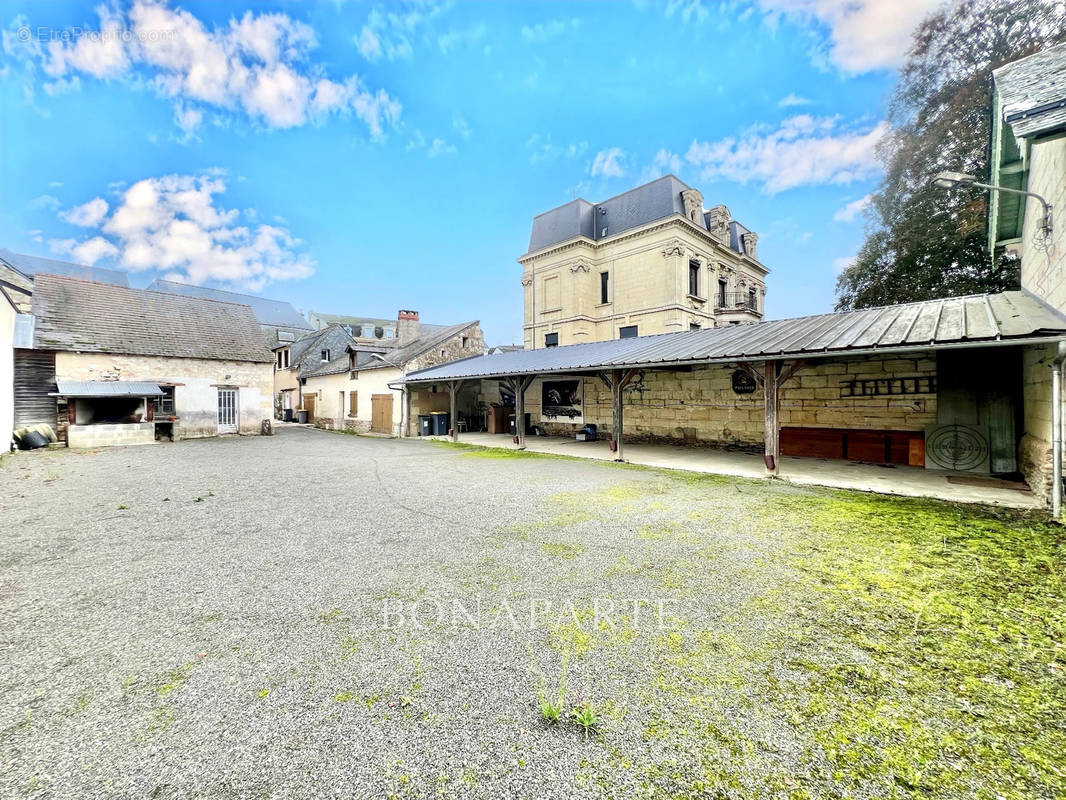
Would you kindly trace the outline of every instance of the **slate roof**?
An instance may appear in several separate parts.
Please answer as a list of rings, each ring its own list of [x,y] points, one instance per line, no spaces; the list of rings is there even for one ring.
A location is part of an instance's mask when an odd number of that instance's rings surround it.
[[[696,364],[751,360],[927,350],[964,343],[1016,344],[1022,341],[1066,337],[1066,318],[1027,292],[1015,291],[997,294],[968,296],[757,323],[473,357],[408,374],[406,382],[541,373],[594,371],[607,368]]]
[[[157,383],[142,381],[73,381],[56,379],[57,388],[56,395],[62,397],[133,397],[156,396],[164,394]]]
[[[341,325],[332,325],[327,328],[312,333],[298,340],[290,346],[290,365],[298,370],[298,377],[303,378],[346,372],[348,368],[348,358],[346,347],[354,341]],[[321,362],[321,352],[324,348],[330,350],[331,358],[329,362]]]
[[[1011,63],[992,71],[1004,121],[1010,124],[1016,136],[1023,137],[1039,135],[1066,128],[1066,43],[1062,43]]]
[[[33,277],[39,274],[57,275],[128,287],[129,282],[127,273],[123,271],[90,266],[24,254],[15,253],[5,248],[0,248],[0,259],[27,277]]]
[[[476,320],[449,326],[421,326],[420,331],[420,336],[404,346],[388,350],[383,353],[380,361],[372,362],[360,368],[364,370],[393,367],[399,367],[431,350],[467,329],[480,323]],[[429,332],[424,331],[424,327],[432,327]],[[353,345],[353,349],[358,349],[359,345]]]
[[[667,175],[594,205],[580,198],[534,217],[528,249],[530,253],[582,236],[597,241],[673,215],[685,213],[681,192],[692,188],[673,175]],[[737,230],[731,230],[730,247],[738,253],[744,253],[738,235],[749,230],[742,225]],[[704,214],[697,224],[706,229],[708,220]]]
[[[260,328],[249,306],[49,275],[37,275],[31,311],[35,318],[34,345],[35,349],[262,362],[273,362],[273,357],[263,343]]]
[[[299,331],[313,329],[310,324],[290,302],[269,299],[254,295],[233,292],[224,290],[158,279],[147,286],[148,290],[246,305],[251,308],[259,324],[263,325],[293,329]]]

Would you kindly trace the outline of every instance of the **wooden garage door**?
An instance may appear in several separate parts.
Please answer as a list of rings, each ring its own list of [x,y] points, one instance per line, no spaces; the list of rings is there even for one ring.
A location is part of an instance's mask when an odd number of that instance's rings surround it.
[[[390,394],[375,394],[371,396],[372,404],[372,422],[371,431],[381,433],[392,433],[393,406],[393,396]]]

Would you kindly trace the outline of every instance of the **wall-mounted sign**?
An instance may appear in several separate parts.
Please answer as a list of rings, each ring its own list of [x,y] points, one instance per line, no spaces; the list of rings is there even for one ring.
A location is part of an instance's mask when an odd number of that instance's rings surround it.
[[[544,379],[541,386],[541,420],[546,421],[583,424],[582,379],[572,379],[550,380]]]
[[[748,372],[738,369],[733,372],[732,377],[732,390],[737,394],[750,394],[755,392],[757,388],[757,384],[754,378]]]

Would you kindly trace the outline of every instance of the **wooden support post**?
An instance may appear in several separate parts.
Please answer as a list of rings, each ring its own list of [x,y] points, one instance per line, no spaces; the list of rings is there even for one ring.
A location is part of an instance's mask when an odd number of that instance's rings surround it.
[[[403,387],[403,399],[402,416],[401,437],[405,438],[410,436],[411,416],[411,395],[412,389],[410,385],[405,384]]]
[[[767,470],[772,474],[776,474],[778,469],[779,451],[778,387],[780,361],[767,360],[764,364],[763,390],[764,396],[764,429],[765,449],[764,462]]]
[[[525,392],[532,383],[536,376],[518,376],[513,379],[513,383],[515,394],[515,437],[517,441],[518,449],[525,449],[525,426],[524,422],[525,412]]]
[[[624,461],[623,446],[623,388],[623,378],[621,370],[612,370],[611,375],[613,410],[613,439],[615,447],[615,461]]]
[[[450,409],[449,413],[450,431],[450,435],[453,442],[458,442],[457,396],[458,392],[462,386],[463,380],[453,380],[448,382]]]

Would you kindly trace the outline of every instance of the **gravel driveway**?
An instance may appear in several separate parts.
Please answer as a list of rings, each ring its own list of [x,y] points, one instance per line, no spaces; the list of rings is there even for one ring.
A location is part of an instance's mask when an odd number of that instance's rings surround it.
[[[805,595],[797,589],[787,520],[795,503],[818,492],[786,485],[689,476],[548,457],[510,457],[416,441],[361,438],[304,429],[283,429],[273,437],[230,438],[91,452],[55,451],[20,454],[0,470],[0,797],[477,797],[784,796],[803,782],[831,782],[834,771],[811,729],[773,698],[813,659],[864,659],[845,643],[813,643],[797,635]],[[590,732],[570,720],[549,726],[541,717],[538,701],[560,699],[565,711],[591,703],[598,717]],[[886,788],[874,775],[861,792],[876,797]]]

